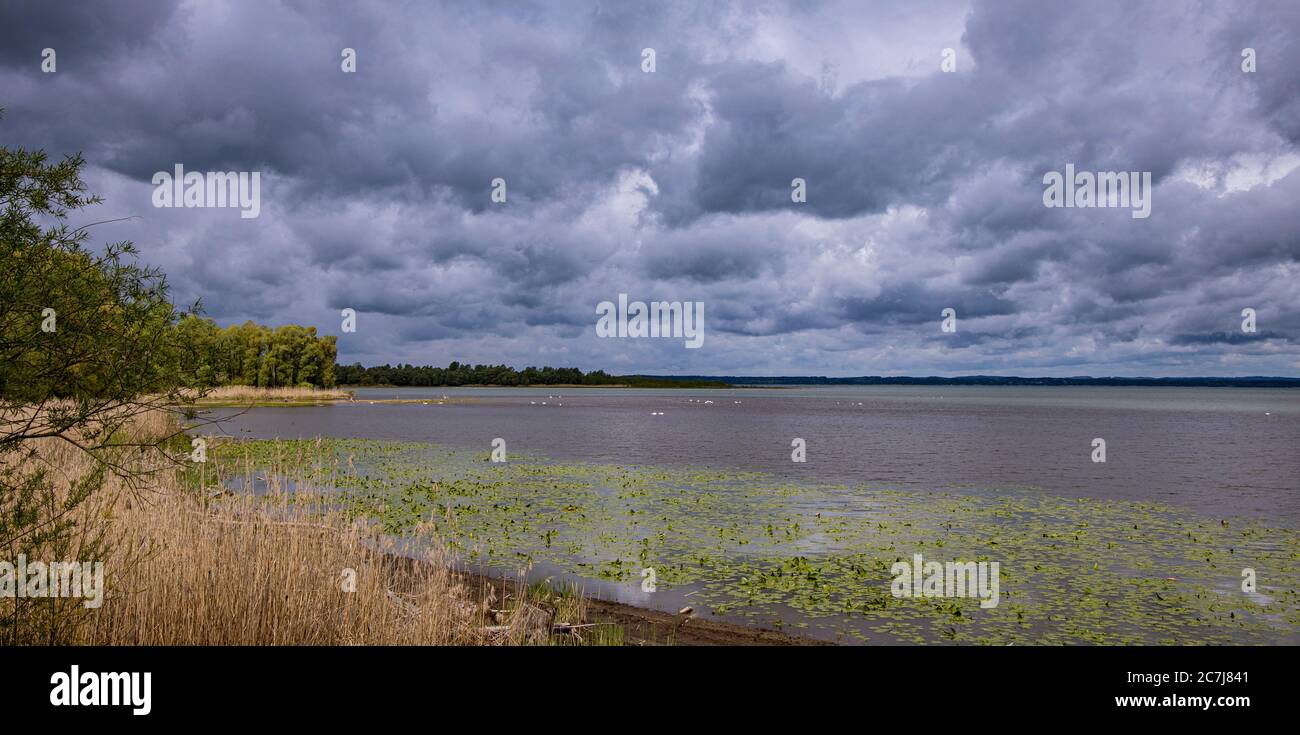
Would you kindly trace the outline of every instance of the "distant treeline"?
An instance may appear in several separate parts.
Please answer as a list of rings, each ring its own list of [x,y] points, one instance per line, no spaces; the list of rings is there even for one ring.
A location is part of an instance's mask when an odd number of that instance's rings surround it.
[[[415,366],[408,364],[364,367],[359,363],[335,366],[334,377],[339,385],[447,386],[482,385],[517,386],[548,385],[578,385],[597,386],[620,385],[639,387],[726,387],[725,383],[715,381],[652,377],[639,375],[623,376],[610,375],[601,369],[586,373],[576,368],[530,367],[520,370],[504,365],[470,365],[453,361],[446,368],[430,366]]]
[[[191,386],[249,385],[259,387],[310,386],[330,388],[340,385],[369,386],[382,385],[424,387],[479,385],[515,386],[575,385],[668,388],[718,388],[731,386],[844,385],[1113,386],[1248,387],[1300,387],[1300,378],[1254,376],[1221,378],[1215,377],[1156,378],[1138,377],[1028,377],[1010,376],[908,377],[870,376],[848,377],[802,376],[677,376],[611,375],[602,370],[587,372],[571,367],[527,367],[521,370],[505,365],[468,364],[455,361],[444,367],[405,364],[364,367],[360,364],[336,364],[337,349],[335,336],[318,336],[315,327],[288,325],[272,328],[249,321],[223,328],[210,319],[185,314],[175,325],[180,380]]]
[[[239,384],[262,387],[311,386],[329,388],[335,385],[336,336],[317,336],[315,327],[288,325],[273,328],[248,321],[221,329],[213,320],[186,314],[176,326],[180,348],[180,376],[186,385],[204,387]]]
[[[530,367],[520,370],[504,365],[472,365],[453,361],[446,367],[383,364],[371,367],[336,364],[336,336],[318,336],[315,327],[288,325],[272,328],[249,321],[223,328],[208,318],[185,314],[175,325],[180,380],[185,385],[199,387],[246,385],[260,387],[311,386],[329,388],[339,385],[446,386],[479,385],[518,386],[565,385],[655,387],[726,387],[724,383],[706,380],[611,375],[602,370],[585,373],[578,368]]]
[[[790,376],[768,377],[742,376],[683,376],[680,380],[710,381],[740,386],[775,385],[990,385],[1015,386],[1165,386],[1188,387],[1300,387],[1300,378],[1257,376],[1233,377],[1179,377],[1161,378],[1139,377],[1093,377],[1089,376],[1055,377],[982,376],[983,375],[951,377],[902,377],[868,376],[836,378],[821,376]]]
[[[513,386],[571,385],[670,388],[716,388],[732,386],[843,385],[1127,386],[1234,387],[1300,387],[1300,378],[1254,376],[1221,378],[1213,377],[1157,378],[1137,377],[1021,377],[1017,376],[901,377],[875,376],[843,377],[807,376],[677,376],[611,375],[602,370],[587,372],[571,367],[527,367],[521,370],[505,365],[474,365],[454,361],[445,367],[404,364],[363,367],[360,363],[336,365],[337,345],[334,336],[318,336],[315,327],[288,325],[272,328],[249,321],[223,328],[210,319],[185,314],[176,324],[179,376],[185,385],[200,386],[247,385],[261,387],[308,386],[330,388],[340,385],[370,386],[377,385],[426,387],[478,385]]]

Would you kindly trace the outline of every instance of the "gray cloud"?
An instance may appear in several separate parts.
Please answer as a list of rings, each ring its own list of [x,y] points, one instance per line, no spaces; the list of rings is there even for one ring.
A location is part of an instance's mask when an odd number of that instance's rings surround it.
[[[105,241],[129,238],[170,275],[178,300],[200,299],[218,321],[304,322],[335,334],[341,308],[360,311],[358,333],[340,336],[341,359],[369,362],[545,362],[641,372],[760,373],[1300,374],[1300,11],[1287,4],[1128,3],[1119,1],[1047,6],[1028,0],[939,3],[813,2],[600,4],[362,2],[327,8],[311,3],[115,3],[111,12],[85,3],[9,2],[0,7],[0,129],[7,144],[87,156],[90,182],[108,203],[86,218],[137,217],[95,230]],[[634,298],[705,301],[706,347],[687,351],[676,341],[601,340],[594,337],[595,304],[621,293]],[[263,171],[262,216],[247,221],[230,211],[152,208],[150,176],[179,162],[191,170]],[[1125,209],[1045,209],[1041,176],[1070,162],[1085,170],[1151,171],[1156,182],[1151,217],[1134,220]],[[60,54],[57,73],[40,73],[40,51],[49,46]],[[939,333],[942,309],[958,310],[958,334]],[[1240,311],[1258,311],[1259,333],[1240,333]],[[358,50],[357,74],[339,71],[344,46]],[[506,178],[508,203],[490,202],[490,181]],[[1256,49],[1258,72],[1241,72],[1241,49]],[[807,179],[808,202],[789,199],[794,177]],[[939,71],[942,49],[956,49],[957,72]],[[641,73],[641,50],[655,48],[657,72]]]

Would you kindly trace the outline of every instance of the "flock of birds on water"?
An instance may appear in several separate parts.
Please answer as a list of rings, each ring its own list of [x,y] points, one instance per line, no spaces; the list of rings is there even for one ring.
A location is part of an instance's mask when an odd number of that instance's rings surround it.
[[[715,401],[690,398],[687,402],[694,403],[698,403],[704,405],[712,405]],[[444,405],[444,402],[450,400],[447,395],[443,395],[440,400],[436,401],[437,405]],[[666,414],[662,411],[652,411],[649,415],[656,416],[661,416]],[[552,401],[563,398],[563,396],[548,395],[548,400]],[[421,403],[424,405],[430,405],[431,401],[426,400]],[[734,400],[732,404],[742,404],[741,400]],[[538,401],[529,401],[530,405],[538,405]],[[541,401],[540,405],[544,406],[548,405],[548,401]],[[557,406],[563,407],[563,402],[557,402]],[[371,400],[366,403],[375,405],[375,401]],[[856,406],[863,406],[863,402],[857,402]],[[351,402],[355,402],[355,398],[353,398]],[[854,405],[851,401],[849,405]],[[841,402],[837,401],[838,406]]]
[[[706,405],[710,405],[715,402],[711,400],[705,400],[690,398],[688,402]],[[444,405],[445,402],[450,400],[447,395],[442,395],[440,400],[436,401],[437,405]],[[652,411],[649,415],[656,416],[660,416],[665,415],[663,411]],[[849,402],[850,407],[855,405],[859,407],[863,406],[864,402]],[[551,395],[547,397],[550,400],[563,399],[562,395],[559,396]],[[734,400],[732,404],[742,404],[741,400]],[[548,405],[548,401],[541,401],[540,405],[544,406]],[[425,405],[430,405],[431,401],[426,400],[422,402]],[[530,401],[530,405],[538,405],[538,401]],[[1264,416],[1271,416],[1271,412],[1264,412]],[[373,406],[376,402],[372,400],[367,402]],[[563,407],[563,402],[557,402],[557,406]],[[843,403],[837,400],[836,405],[840,405]],[[356,402],[354,396],[350,402]],[[944,398],[941,394],[938,398]]]

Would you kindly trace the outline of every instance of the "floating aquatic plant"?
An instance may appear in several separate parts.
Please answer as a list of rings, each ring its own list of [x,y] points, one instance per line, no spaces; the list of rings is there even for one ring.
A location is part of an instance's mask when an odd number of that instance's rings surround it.
[[[525,558],[573,576],[639,585],[641,568],[654,567],[659,591],[690,592],[699,609],[765,624],[782,623],[821,635],[874,641],[1008,643],[1300,643],[1300,532],[1236,518],[1229,525],[1161,504],[1048,496],[1029,488],[938,492],[792,482],[766,474],[561,462],[515,453],[510,463],[484,463],[476,452],[411,442],[322,439],[318,440],[224,442],[210,450],[209,459],[233,485],[288,455],[310,456],[310,480],[337,489],[346,512],[378,520],[396,536],[430,525],[467,561],[513,570]],[[998,560],[1001,570],[999,605],[983,609],[976,598],[893,598],[889,566],[918,552],[933,560]],[[1240,571],[1255,568],[1260,586],[1257,595],[1242,593]]]

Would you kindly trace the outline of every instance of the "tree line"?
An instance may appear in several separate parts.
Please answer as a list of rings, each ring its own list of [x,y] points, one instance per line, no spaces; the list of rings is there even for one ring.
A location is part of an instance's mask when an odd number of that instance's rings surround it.
[[[405,364],[364,367],[360,363],[336,364],[337,348],[336,336],[317,336],[316,328],[291,324],[272,328],[249,321],[223,328],[210,319],[187,313],[178,318],[174,331],[177,371],[183,385],[201,388],[235,385],[262,387],[310,386],[330,389],[338,385],[369,386],[382,385],[424,387],[480,385],[515,386],[570,385],[597,386],[622,385],[641,387],[719,387],[726,385],[715,381],[611,375],[602,370],[586,372],[574,367],[529,366],[521,370],[503,364],[491,365],[451,362],[445,367]]]
[[[335,373],[340,384],[351,385],[440,386],[487,385],[519,386],[542,385],[608,385],[623,382],[619,377],[609,375],[601,370],[586,373],[576,368],[530,367],[520,370],[504,365],[471,365],[453,361],[446,368],[431,366],[416,366],[407,364],[364,367],[359,363],[337,366]]]
[[[655,387],[726,387],[725,383],[707,379],[683,379],[638,375],[611,375],[602,370],[584,372],[577,368],[529,367],[520,370],[504,365],[471,365],[453,361],[446,368],[405,364],[364,367],[359,363],[335,366],[335,375],[339,384],[360,386],[385,385],[422,387],[427,386],[497,385],[508,386],[561,385]]]
[[[290,324],[272,328],[249,321],[223,328],[210,319],[188,314],[180,319],[176,328],[178,333],[180,373],[185,383],[193,387],[211,387],[236,384],[260,387],[285,387],[308,386],[331,388],[336,384],[336,336],[317,336],[316,328]]]
[[[505,365],[470,364],[452,361],[445,367],[405,364],[364,367],[360,363],[336,364],[337,349],[336,336],[318,336],[315,327],[290,324],[273,328],[249,321],[223,328],[209,319],[189,313],[179,316],[175,329],[176,358],[179,377],[184,385],[201,388],[235,385],[262,387],[289,387],[306,386],[330,388],[340,385],[367,386],[382,385],[424,387],[480,385],[517,386],[568,385],[600,386],[623,385],[642,387],[721,387],[722,383],[706,380],[679,380],[646,376],[615,376],[600,370],[586,372],[574,367],[529,366],[521,370]]]

